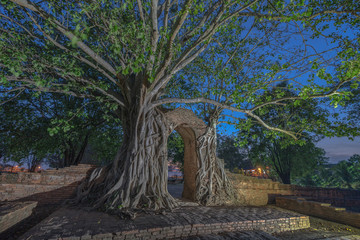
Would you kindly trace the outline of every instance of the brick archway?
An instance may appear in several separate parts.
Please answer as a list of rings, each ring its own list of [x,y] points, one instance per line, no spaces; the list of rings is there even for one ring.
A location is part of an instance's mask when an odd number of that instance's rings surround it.
[[[186,109],[182,108],[178,108],[171,111],[166,112],[165,115],[170,127],[168,135],[170,135],[172,131],[176,130],[182,138],[184,143],[184,187],[182,197],[193,201],[195,200],[196,186],[196,175],[198,171],[198,157],[196,149],[197,139],[205,133],[207,127],[205,123],[199,118],[195,115],[193,111]]]

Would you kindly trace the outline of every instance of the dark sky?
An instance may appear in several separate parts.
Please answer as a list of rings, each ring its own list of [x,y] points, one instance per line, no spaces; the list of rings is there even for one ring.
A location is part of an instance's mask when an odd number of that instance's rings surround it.
[[[356,138],[353,142],[346,137],[335,137],[333,138],[325,138],[316,144],[317,146],[322,148],[326,151],[326,155],[329,159],[328,158],[329,163],[336,163],[340,161],[349,159],[352,155],[356,154],[360,154],[360,137]],[[236,130],[233,125],[222,124],[218,127],[220,135],[228,135],[235,134]]]
[[[329,163],[336,163],[342,160],[346,160],[350,157],[355,154],[360,154],[360,138],[356,138],[352,141],[345,137],[340,137],[342,138],[326,138],[320,141],[317,145],[319,147],[323,148],[326,152],[326,156],[329,157]]]

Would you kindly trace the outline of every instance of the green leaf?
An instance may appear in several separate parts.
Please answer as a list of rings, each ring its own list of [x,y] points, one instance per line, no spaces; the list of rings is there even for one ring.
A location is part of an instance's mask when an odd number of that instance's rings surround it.
[[[79,41],[78,37],[74,36],[71,40],[71,43],[72,47],[76,47],[78,42],[79,42]]]

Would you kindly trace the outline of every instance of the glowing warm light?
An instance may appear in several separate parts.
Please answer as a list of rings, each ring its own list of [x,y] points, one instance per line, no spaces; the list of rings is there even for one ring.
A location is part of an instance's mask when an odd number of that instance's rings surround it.
[[[257,177],[264,178],[269,178],[269,169],[271,169],[267,166],[263,168],[261,167],[257,167],[253,169],[249,169],[243,170],[242,168],[243,173],[247,176]]]

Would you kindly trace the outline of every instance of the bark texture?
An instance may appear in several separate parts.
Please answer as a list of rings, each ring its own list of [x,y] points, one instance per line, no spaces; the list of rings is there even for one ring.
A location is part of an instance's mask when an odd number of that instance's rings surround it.
[[[77,143],[70,141],[69,141],[63,145],[65,145],[64,157],[62,165],[62,167],[68,167],[72,165],[77,165],[80,163],[84,156],[85,150],[88,145],[89,136],[89,132],[88,134],[86,134],[80,146],[79,147],[79,143]]]
[[[216,126],[214,123],[212,126],[208,127],[205,133],[197,139],[197,149],[199,169],[196,179],[196,201],[204,205],[223,205],[230,202],[234,199],[234,193],[232,189],[232,186],[225,172],[224,164],[223,160],[217,158],[216,153],[216,146],[217,142],[216,135]]]
[[[109,211],[118,211],[129,214],[134,217],[135,210],[144,209],[158,210],[163,209],[171,209],[177,206],[175,199],[167,192],[167,139],[168,135],[167,126],[163,113],[155,109],[146,112],[142,112],[142,116],[138,116],[139,121],[136,122],[130,119],[126,123],[124,138],[124,143],[118,153],[113,163],[105,167],[94,170],[89,179],[81,187],[78,197],[81,202],[90,201],[94,207],[103,207]]]
[[[216,147],[216,136],[212,136],[215,131],[206,126],[191,110],[181,109],[167,110],[152,109],[148,111],[133,110],[135,114],[125,119],[123,146],[119,151],[113,163],[105,167],[96,169],[78,190],[77,202],[90,202],[95,208],[102,207],[109,211],[114,211],[128,214],[135,218],[135,213],[140,210],[151,210],[172,209],[178,205],[177,200],[170,195],[167,190],[168,165],[167,156],[167,140],[170,133],[175,129],[183,137],[185,145],[184,162],[185,179],[183,197],[206,205],[223,203],[223,199],[229,199],[229,183],[222,165],[215,155]]]

